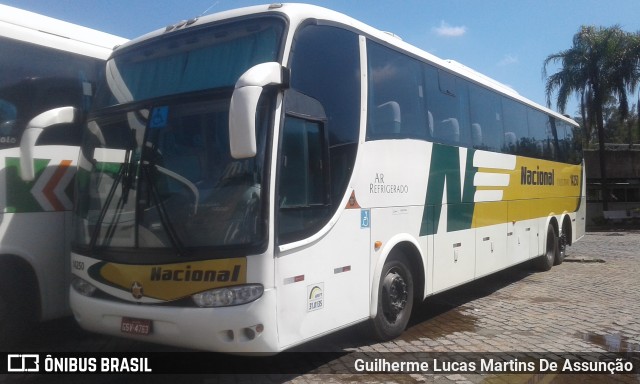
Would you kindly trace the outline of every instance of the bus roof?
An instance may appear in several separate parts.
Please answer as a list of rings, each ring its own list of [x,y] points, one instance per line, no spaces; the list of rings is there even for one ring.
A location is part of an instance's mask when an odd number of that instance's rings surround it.
[[[405,42],[392,33],[379,30],[344,14],[314,5],[291,3],[276,3],[240,8],[208,15],[181,22],[152,32],[124,44],[126,46],[168,33],[193,26],[206,24],[221,20],[261,13],[265,14],[272,13],[285,15],[294,29],[301,23],[309,19],[323,20],[338,23],[348,26],[387,44],[428,62],[436,66],[496,91],[502,94],[549,114],[574,126],[579,126],[575,121],[544,106],[538,104],[524,97],[512,88],[505,85],[464,65],[453,60],[444,60]],[[285,48],[285,54],[290,49],[292,37],[290,35]]]
[[[39,14],[0,4],[0,36],[45,46],[54,47],[58,49],[97,58],[106,59],[114,47],[125,43],[127,39]]]

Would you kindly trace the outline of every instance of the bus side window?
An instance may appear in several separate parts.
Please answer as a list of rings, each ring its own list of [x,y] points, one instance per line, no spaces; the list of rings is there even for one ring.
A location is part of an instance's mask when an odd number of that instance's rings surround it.
[[[527,143],[529,135],[527,116],[527,107],[517,101],[504,97],[502,99],[502,106],[504,121],[504,144],[501,150],[505,153],[520,155],[525,155],[527,150]]]
[[[581,132],[579,127],[574,127],[564,122],[562,123],[565,127],[565,138],[563,142],[562,146],[565,152],[566,158],[567,161],[573,164],[579,164],[581,160],[582,155],[582,149]]]
[[[408,138],[424,140],[428,135],[427,113],[425,109],[422,73],[419,62],[400,53],[371,41],[367,41],[367,55],[369,70],[369,113],[367,119],[367,140],[392,139],[401,139]]]
[[[564,140],[565,136],[565,125],[561,120],[554,118],[550,116],[549,119],[550,125],[549,123],[548,139],[549,143],[550,155],[549,156],[551,160],[565,162],[567,161],[566,154],[561,144]]]
[[[298,117],[286,116],[282,132],[280,156],[279,187],[279,232],[281,240],[286,242],[315,230],[324,222],[329,212],[328,169],[324,127],[323,122],[306,120]]]
[[[38,104],[38,109],[33,111],[39,113],[56,108],[70,106],[74,107],[81,112],[83,107],[82,86],[76,79],[70,78],[50,78],[40,84],[34,83],[35,87],[34,98]],[[73,123],[65,123],[52,126],[43,131],[37,140],[36,145],[54,145],[79,146],[81,142],[82,132],[81,118]]]
[[[470,109],[471,127],[471,141],[473,148],[477,149],[493,151],[500,151],[503,146],[504,135],[503,133],[502,110],[501,102],[499,96],[480,86],[471,84],[469,87]]]
[[[472,141],[469,120],[469,93],[467,87],[467,82],[448,72],[426,65],[424,69],[425,86],[429,120],[429,127],[433,141],[449,145],[469,147]]]
[[[282,161],[281,166],[280,191],[280,208],[286,208],[307,207],[323,203],[322,188],[323,184],[322,165],[322,147],[320,128],[320,124],[293,117],[287,117],[284,125],[281,152]]]
[[[549,129],[549,122],[546,114],[532,108],[528,108],[527,117],[528,115],[529,137],[531,147],[529,150],[521,154],[536,158],[544,158],[545,148],[547,145],[547,132]]]

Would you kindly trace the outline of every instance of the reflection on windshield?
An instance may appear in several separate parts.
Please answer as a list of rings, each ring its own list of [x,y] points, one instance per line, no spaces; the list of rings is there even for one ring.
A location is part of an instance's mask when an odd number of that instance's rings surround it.
[[[76,224],[76,242],[92,247],[172,247],[180,254],[184,254],[186,248],[248,245],[260,241],[263,235],[260,203],[263,153],[252,159],[236,160],[229,155],[228,120],[229,97],[222,99],[212,99],[170,104],[134,111],[126,111],[90,121],[82,148],[78,176],[78,198]],[[259,138],[264,136],[264,129],[260,129]]]
[[[111,247],[130,248],[167,248],[184,257],[197,247],[216,247],[227,250],[263,244],[266,235],[261,198],[265,140],[268,124],[267,105],[272,107],[273,95],[261,97],[256,136],[258,150],[256,158],[235,161],[229,153],[228,116],[232,88],[242,73],[260,63],[278,61],[285,24],[281,17],[269,16],[253,18],[174,32],[117,51],[108,63],[94,103],[95,111],[89,119],[83,141],[76,180],[75,245],[95,250]]]
[[[0,145],[15,140],[17,141],[13,134],[15,123],[17,118],[17,114],[15,105],[11,103],[0,98]]]
[[[98,108],[135,101],[208,89],[231,87],[246,70],[258,64],[277,60],[284,26],[281,19],[268,17],[266,18],[252,19],[205,29],[196,29],[187,33],[179,33],[146,43],[136,49],[125,49],[107,62],[106,69],[106,86],[99,87],[96,102]]]

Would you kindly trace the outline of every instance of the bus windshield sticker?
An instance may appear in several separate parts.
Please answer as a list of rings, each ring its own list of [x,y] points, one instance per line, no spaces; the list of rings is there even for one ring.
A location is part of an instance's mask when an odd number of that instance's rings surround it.
[[[168,115],[168,106],[161,106],[163,107],[158,107],[153,110],[152,117],[150,123],[150,128],[157,129],[166,127],[167,123]]]

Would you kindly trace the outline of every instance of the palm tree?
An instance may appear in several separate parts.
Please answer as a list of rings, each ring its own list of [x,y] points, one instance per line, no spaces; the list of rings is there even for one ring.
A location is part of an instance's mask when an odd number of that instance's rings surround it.
[[[603,105],[606,99],[611,96],[615,97],[619,103],[620,113],[623,118],[628,114],[627,90],[634,90],[637,82],[637,60],[633,63],[634,47],[634,36],[624,31],[618,26],[608,28],[589,26],[582,26],[573,38],[573,44],[571,48],[548,56],[543,63],[543,76],[547,77],[546,90],[547,103],[550,108],[552,93],[557,92],[556,105],[563,114],[570,94],[578,94],[581,98],[581,108],[584,125],[595,122],[598,138],[603,204],[603,210],[608,210],[609,193],[607,184],[605,156],[605,137],[603,117]],[[552,75],[546,76],[548,64],[561,62],[561,69]],[[589,133],[592,128],[588,124],[585,133]]]

